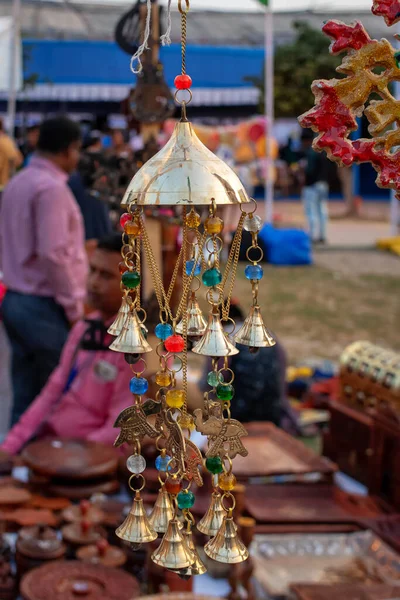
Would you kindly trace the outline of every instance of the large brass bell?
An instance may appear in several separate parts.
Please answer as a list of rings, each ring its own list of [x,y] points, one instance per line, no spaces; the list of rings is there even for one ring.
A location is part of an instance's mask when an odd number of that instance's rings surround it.
[[[196,526],[198,530],[205,535],[213,537],[217,534],[221,527],[223,522],[224,517],[226,513],[222,505],[221,498],[221,494],[217,492],[213,492],[210,505],[206,513]]]
[[[159,536],[150,524],[139,493],[136,493],[131,509],[125,520],[116,531],[116,535],[123,540],[136,544],[146,543],[154,541]]]
[[[169,495],[165,488],[161,487],[158,494],[157,499],[152,512],[149,517],[149,522],[151,526],[156,532],[161,533],[166,533],[169,523],[174,517],[174,511],[172,503]]]
[[[242,184],[237,176],[229,166],[209,150],[198,138],[191,124],[187,121],[182,121],[176,124],[175,129],[170,139],[160,151],[143,165],[141,169],[136,173],[129,185],[122,201],[122,206],[126,206],[134,200],[137,205],[149,205],[153,206],[166,205],[209,205],[212,198],[216,204],[235,204],[248,203],[250,200]]]
[[[201,337],[205,332],[207,326],[207,322],[204,318],[196,297],[195,292],[192,292],[192,294],[188,304],[187,311],[187,335],[190,337]],[[180,334],[184,334],[183,327],[183,320],[181,320],[176,327],[176,332]]]
[[[268,347],[275,346],[276,342],[272,335],[265,326],[260,311],[260,307],[257,305],[251,307],[248,317],[245,320],[242,326],[234,337],[236,343],[255,348]]]
[[[130,310],[127,316],[121,332],[119,335],[110,346],[109,349],[118,352],[136,354],[141,354],[151,352],[153,348],[146,342],[136,310]]]
[[[181,532],[179,523],[175,516],[169,523],[168,528],[157,550],[153,553],[151,557],[154,563],[162,567],[172,570],[178,570],[188,568],[194,563],[195,559],[193,554],[186,544]]]
[[[248,559],[249,554],[248,550],[238,536],[237,529],[230,511],[224,518],[222,525],[217,535],[208,542],[204,548],[205,553],[212,559],[218,562],[229,564],[234,564],[243,562]]]
[[[207,326],[203,336],[195,346],[193,347],[192,352],[202,355],[216,357],[224,357],[234,355],[239,352],[233,344],[229,340],[223,329],[218,308],[216,306],[210,313]]]
[[[197,575],[201,575],[207,572],[207,568],[201,560],[193,541],[192,531],[186,528],[182,531],[183,537],[187,547],[193,554],[194,558],[194,562],[188,567],[184,569],[177,570],[177,574],[183,579],[188,579],[192,576]]]
[[[126,318],[130,311],[129,305],[126,299],[125,295],[122,300],[122,303],[116,318],[112,324],[108,329],[108,334],[115,336],[119,336],[122,330],[126,320]]]

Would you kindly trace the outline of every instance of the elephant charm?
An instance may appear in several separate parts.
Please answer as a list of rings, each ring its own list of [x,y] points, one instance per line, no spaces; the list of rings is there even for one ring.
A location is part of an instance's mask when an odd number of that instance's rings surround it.
[[[249,455],[240,438],[248,435],[246,430],[240,422],[234,419],[220,419],[214,416],[210,416],[205,422],[203,419],[203,414],[201,408],[194,411],[196,430],[205,435],[209,438],[210,445],[206,453],[206,457],[220,456],[222,458],[228,456],[232,459],[238,454],[244,457]]]

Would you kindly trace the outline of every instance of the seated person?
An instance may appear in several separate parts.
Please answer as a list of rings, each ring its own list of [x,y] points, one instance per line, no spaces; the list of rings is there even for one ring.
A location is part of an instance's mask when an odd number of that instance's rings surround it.
[[[132,403],[132,396],[129,390],[129,383],[132,373],[122,354],[108,349],[114,338],[107,333],[107,328],[113,321],[121,303],[120,276],[118,264],[121,260],[121,236],[116,233],[101,240],[90,258],[90,272],[88,280],[88,301],[97,312],[91,314],[89,321],[79,321],[72,329],[64,348],[59,365],[55,370],[43,390],[9,433],[1,447],[5,451],[11,454],[16,454],[33,438],[48,436],[55,436],[63,438],[78,438],[112,445],[118,433],[113,427],[116,418],[121,411]]]

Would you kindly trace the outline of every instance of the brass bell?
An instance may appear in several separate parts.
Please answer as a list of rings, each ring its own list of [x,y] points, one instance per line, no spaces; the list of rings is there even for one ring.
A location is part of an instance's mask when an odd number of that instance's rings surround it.
[[[224,517],[222,525],[217,535],[208,542],[204,548],[205,553],[212,559],[218,562],[229,564],[234,564],[244,562],[249,556],[248,550],[238,536],[237,529],[230,512],[227,516]]]
[[[122,201],[122,206],[126,206],[133,201],[138,205],[209,205],[212,198],[216,204],[235,204],[248,203],[250,200],[238,177],[230,167],[214,154],[199,140],[191,124],[185,120],[176,124],[175,129],[167,144],[136,173],[129,185]]]
[[[165,488],[161,487],[158,494],[157,499],[152,512],[149,517],[149,521],[150,525],[156,532],[161,533],[166,533],[168,526],[169,522],[173,519],[174,513],[173,506],[169,495]]]
[[[229,340],[223,329],[218,308],[216,307],[209,313],[209,320],[204,334],[197,344],[193,347],[192,352],[202,355],[214,357],[222,357],[235,355],[239,352],[233,344]]]
[[[110,346],[109,349],[118,352],[136,354],[141,354],[151,352],[152,348],[147,342],[143,334],[140,322],[138,318],[136,310],[130,310],[127,316],[121,332],[119,335]]]
[[[125,323],[127,314],[129,314],[130,310],[129,305],[126,299],[125,295],[122,300],[122,303],[116,318],[112,324],[108,329],[108,333],[111,335],[116,336],[120,335],[121,332]]]
[[[234,337],[236,343],[255,348],[268,347],[275,346],[276,342],[272,335],[265,326],[260,311],[260,307],[257,305],[251,307],[248,317],[245,320],[242,326]]]
[[[184,569],[180,569],[176,571],[179,576],[183,579],[188,579],[192,576],[197,575],[201,575],[207,572],[207,568],[201,560],[193,541],[192,531],[185,528],[182,533],[185,542],[187,547],[193,554],[194,558],[194,562],[188,567]]]
[[[223,522],[224,517],[226,513],[222,505],[221,498],[221,494],[217,492],[213,492],[211,498],[211,502],[209,507],[206,513],[196,526],[198,530],[205,535],[210,536],[216,536],[221,527]]]
[[[188,337],[201,337],[204,333],[206,329],[207,324],[204,318],[196,297],[195,292],[192,292],[192,294],[188,304],[187,311],[187,333]],[[183,320],[181,320],[176,327],[176,332],[179,334],[183,334]]]
[[[117,536],[123,540],[136,544],[146,543],[151,542],[158,538],[158,534],[153,529],[150,524],[139,493],[136,493],[132,506],[128,515],[125,520],[115,532]]]
[[[188,548],[182,535],[178,521],[175,516],[169,523],[167,531],[166,531],[159,547],[151,556],[153,562],[162,567],[173,570],[178,570],[190,567],[194,562],[195,558],[192,552]]]

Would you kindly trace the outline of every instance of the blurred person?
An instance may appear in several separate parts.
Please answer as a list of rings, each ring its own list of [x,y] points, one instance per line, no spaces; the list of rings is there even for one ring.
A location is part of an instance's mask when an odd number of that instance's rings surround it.
[[[313,243],[326,243],[327,234],[328,212],[328,203],[329,189],[326,165],[327,159],[323,154],[315,151],[312,146],[314,137],[313,131],[307,129],[303,131],[301,138],[303,155],[302,160],[304,167],[304,185],[302,193],[302,198],[310,236]]]
[[[128,159],[132,157],[132,151],[129,145],[125,140],[124,131],[117,129],[113,129],[111,137],[111,147],[110,152],[113,156],[117,158]]]
[[[112,322],[120,307],[121,300],[119,263],[121,259],[121,235],[113,234],[100,240],[90,259],[90,270],[87,282],[89,304],[95,310],[86,321],[79,321],[72,330],[66,343],[58,366],[40,394],[9,433],[0,449],[15,455],[33,438],[52,436],[64,438],[76,438],[109,444],[113,443],[117,435],[113,425],[118,414],[133,402],[129,387],[129,382],[132,376],[130,365],[126,362],[123,354],[109,350],[109,346],[113,339],[107,332],[107,328]]]
[[[6,133],[3,126],[3,122],[0,118],[0,192],[2,191],[9,181],[14,172],[23,162],[23,156],[14,141]]]
[[[15,176],[4,191],[0,219],[0,263],[7,292],[2,304],[2,313],[12,352],[12,381],[14,398],[11,418],[12,424],[16,423],[26,409],[41,390],[57,364],[71,325],[82,316],[87,274],[87,258],[85,253],[83,221],[77,203],[67,184],[68,177],[75,169],[79,160],[80,144],[80,130],[77,124],[65,117],[56,117],[44,122],[41,126],[36,155],[31,159],[30,164]]]
[[[37,124],[31,126],[27,129],[25,142],[22,144],[21,149],[24,159],[23,165],[24,167],[28,165],[36,150],[39,138],[40,130],[40,126]]]

